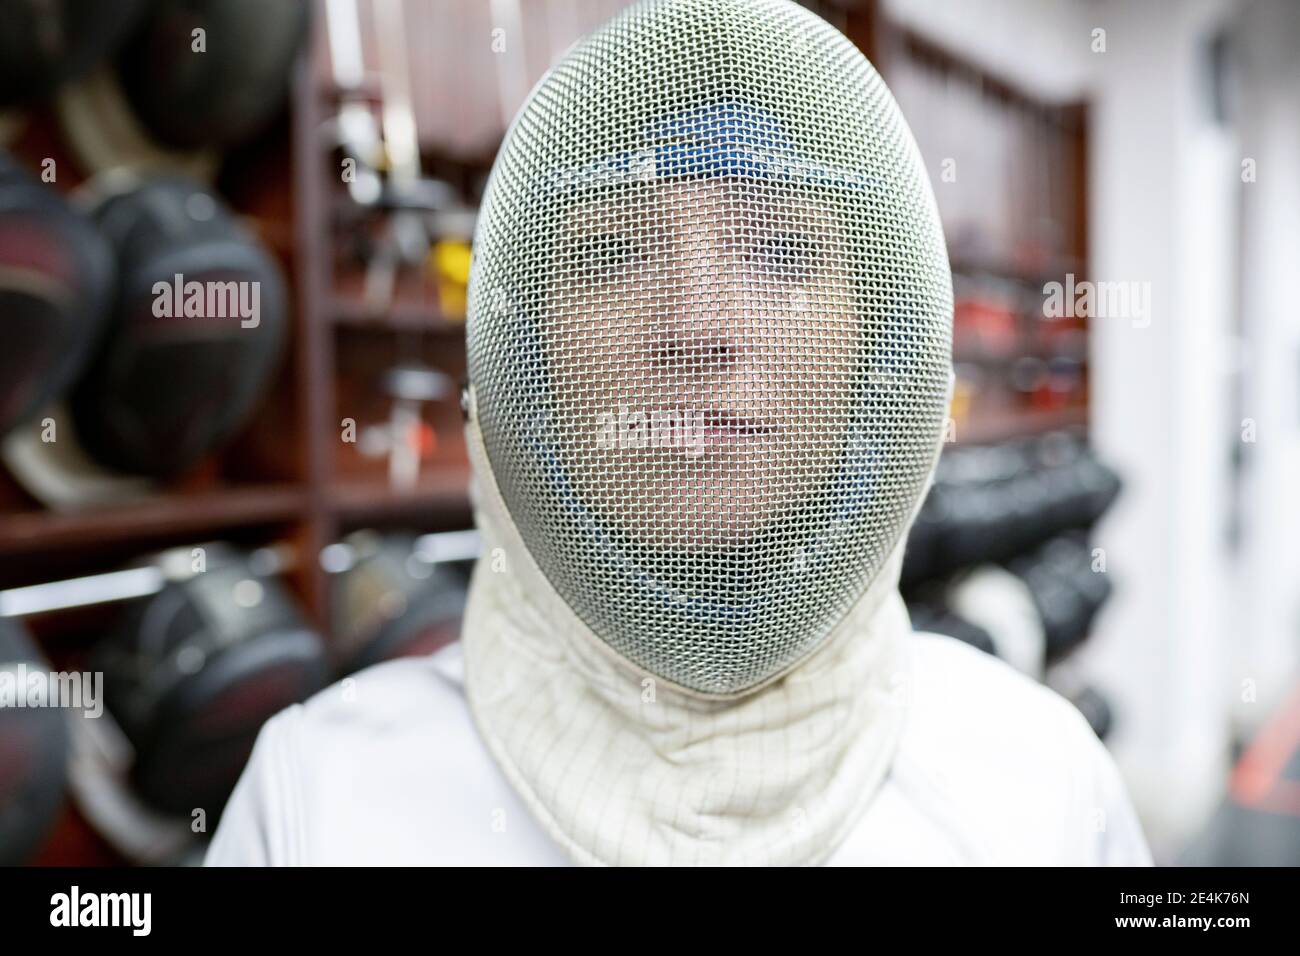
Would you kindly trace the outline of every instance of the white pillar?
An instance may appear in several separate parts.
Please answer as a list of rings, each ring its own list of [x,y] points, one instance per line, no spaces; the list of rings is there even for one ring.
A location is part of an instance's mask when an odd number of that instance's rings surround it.
[[[1273,711],[1295,682],[1300,645],[1300,474],[1300,313],[1294,295],[1300,268],[1300,49],[1300,6],[1289,0],[1264,0],[1249,7],[1238,32],[1243,66],[1239,158],[1253,160],[1255,181],[1240,185],[1243,209],[1241,273],[1242,297],[1242,415],[1252,419],[1257,429],[1255,443],[1243,445],[1242,537],[1237,594],[1239,626],[1233,643],[1236,711],[1243,728],[1254,728]]]
[[[1201,825],[1219,799],[1228,773],[1228,638],[1220,627],[1229,598],[1225,525],[1232,434],[1227,370],[1235,233],[1236,164],[1232,136],[1210,116],[1203,56],[1226,5],[1211,0],[1193,3],[1103,3],[1091,8],[1094,27],[1106,29],[1106,52],[1094,54],[1090,171],[1090,279],[1151,283],[1150,325],[1115,319],[1094,319],[1091,326],[1092,436],[1102,458],[1119,469],[1127,485],[1122,499],[1097,531],[1117,589],[1083,655],[1085,667],[1110,694],[1118,715],[1114,748],[1156,851],[1172,852]]]

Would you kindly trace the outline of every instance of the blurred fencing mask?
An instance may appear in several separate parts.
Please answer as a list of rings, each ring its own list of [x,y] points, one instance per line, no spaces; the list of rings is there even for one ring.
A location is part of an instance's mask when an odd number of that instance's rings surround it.
[[[488,745],[547,829],[581,862],[809,862],[823,859],[865,805],[886,768],[902,711],[900,638],[909,628],[895,589],[902,543],[939,449],[950,384],[951,282],[935,205],[914,141],[883,82],[851,42],[814,15],[786,0],[648,0],[627,10],[572,50],[535,88],[505,138],[485,195],[476,236],[469,308],[469,436],[486,554],[477,570],[465,632],[471,706]]]

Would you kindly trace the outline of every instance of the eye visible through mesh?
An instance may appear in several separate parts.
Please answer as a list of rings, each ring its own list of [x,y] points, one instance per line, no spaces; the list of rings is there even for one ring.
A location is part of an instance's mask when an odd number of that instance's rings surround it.
[[[470,293],[469,359],[479,424],[497,483],[525,544],[547,578],[595,635],[642,668],[700,693],[726,694],[753,687],[804,657],[844,618],[895,546],[924,486],[944,418],[950,361],[951,285],[934,203],[916,149],[890,95],[866,60],[835,29],[786,0],[651,0],[631,8],[573,49],[536,89],[503,143],[480,213]]]

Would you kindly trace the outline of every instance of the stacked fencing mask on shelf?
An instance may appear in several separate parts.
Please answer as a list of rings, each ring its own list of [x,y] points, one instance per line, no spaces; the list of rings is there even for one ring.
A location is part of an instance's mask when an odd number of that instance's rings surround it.
[[[27,103],[47,95],[64,82],[84,75],[110,54],[127,35],[146,5],[144,0],[117,0],[109,4],[100,0],[3,0],[0,4],[0,107]]]
[[[312,695],[326,683],[329,672],[323,641],[305,620],[281,582],[234,548],[214,541],[198,549],[177,548],[152,558],[167,580],[160,592],[131,606],[112,633],[92,651],[92,668],[103,674],[105,703],[135,752],[130,775],[137,791],[149,805],[172,815],[188,816],[199,807],[218,817],[247,762],[260,727],[277,712]],[[203,565],[194,565],[196,552],[203,555]]]
[[[71,383],[90,356],[112,305],[114,262],[111,249],[89,221],[77,212],[55,191],[0,152],[0,316],[4,317],[6,340],[0,352],[0,437],[33,415]]]
[[[150,6],[143,22],[126,43],[118,60],[122,84],[136,114],[159,142],[173,148],[193,149],[205,146],[229,147],[248,138],[272,118],[287,92],[291,70],[308,34],[312,3],[305,0],[159,0]]]
[[[158,176],[141,180],[101,202],[93,218],[116,251],[119,269],[116,307],[101,346],[69,397],[80,443],[99,463],[125,473],[164,477],[183,471],[229,438],[247,421],[266,391],[283,351],[288,329],[288,293],[277,261],[210,190],[181,176]]]
[[[16,428],[1,451],[7,467],[28,491],[51,507],[81,507],[93,501],[110,501],[146,492],[150,480],[173,478],[234,437],[251,418],[269,389],[284,352],[288,328],[289,293],[276,258],[235,216],[215,192],[187,178],[173,175],[141,176],[125,170],[105,174],[88,193],[99,198],[89,217],[97,232],[79,247],[79,260],[104,247],[104,291],[88,300],[108,312],[92,337],[86,305],[66,293],[59,302],[68,316],[45,332],[46,337],[78,331],[82,337],[63,350],[63,364],[75,366],[76,378],[61,403],[29,411],[30,424]],[[58,424],[58,441],[48,441],[40,431],[46,416]],[[53,396],[71,372],[39,389],[42,400]],[[79,286],[98,287],[89,264],[76,276]]]
[[[783,728],[750,725],[794,710],[750,700],[784,692],[781,681],[846,631],[875,628],[887,605],[891,631],[908,629],[895,590],[900,543],[928,484],[947,412],[951,363],[951,282],[938,216],[919,154],[892,97],[868,62],[841,33],[786,0],[650,0],[632,7],[577,46],[534,88],[498,154],[479,217],[469,303],[470,445],[475,461],[480,526],[508,553],[515,541],[523,557],[507,573],[493,574],[487,557],[478,569],[466,630],[471,705],[492,749],[536,811],[576,858],[588,862],[675,860],[683,849],[651,824],[640,850],[601,845],[601,833],[579,838],[581,793],[567,807],[549,774],[565,772],[553,741],[538,742],[558,771],[532,762],[506,703],[513,673],[537,700],[558,654],[582,660],[583,681],[602,684],[598,721],[651,687],[655,714],[625,714],[627,763],[661,761],[678,774],[685,763],[644,738],[681,708],[686,737],[708,724],[703,712],[754,738]],[[770,840],[754,859],[793,862],[823,855],[831,835],[816,820],[800,847]],[[867,793],[886,762],[888,720],[876,714],[880,745],[853,789]],[[571,712],[584,692],[570,688],[551,699]],[[516,586],[524,620],[500,596]],[[627,783],[630,804],[651,802]],[[554,652],[533,639],[547,627]],[[834,790],[823,778],[809,792]]]
[[[49,663],[45,661],[22,625],[13,619],[0,617],[0,866],[14,866],[29,862],[39,851],[63,807],[67,762],[70,750],[69,711],[57,696],[61,686],[52,680]]]

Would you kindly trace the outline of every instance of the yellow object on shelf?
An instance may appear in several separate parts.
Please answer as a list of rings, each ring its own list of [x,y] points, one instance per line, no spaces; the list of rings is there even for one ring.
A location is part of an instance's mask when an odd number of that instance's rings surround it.
[[[449,319],[464,319],[467,306],[467,287],[470,273],[471,251],[469,243],[462,240],[441,240],[434,244],[429,257],[429,266],[437,285],[441,313]]]

